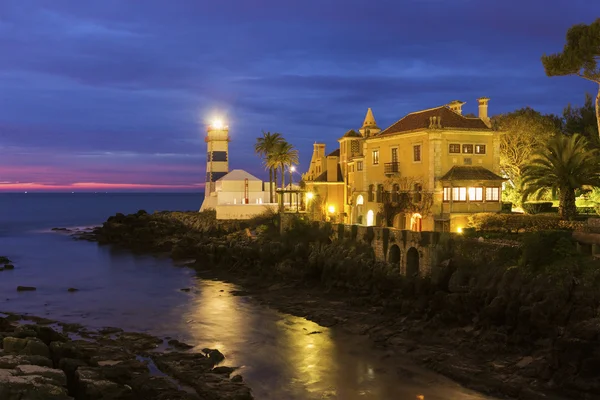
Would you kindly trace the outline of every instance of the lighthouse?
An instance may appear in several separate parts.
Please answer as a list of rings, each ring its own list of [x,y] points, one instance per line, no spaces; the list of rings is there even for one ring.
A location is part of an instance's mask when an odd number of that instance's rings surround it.
[[[207,133],[205,140],[207,147],[205,197],[200,210],[214,209],[217,204],[216,181],[229,173],[229,158],[228,154],[229,134],[228,136],[229,128],[221,121],[217,120],[210,124],[207,129]]]

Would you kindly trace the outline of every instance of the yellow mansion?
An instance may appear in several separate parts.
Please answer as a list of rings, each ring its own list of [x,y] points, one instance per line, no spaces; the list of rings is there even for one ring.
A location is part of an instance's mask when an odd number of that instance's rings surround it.
[[[501,211],[501,186],[504,179],[499,175],[499,134],[492,129],[488,113],[488,98],[478,98],[479,117],[467,117],[462,114],[463,102],[454,101],[446,105],[408,114],[384,130],[378,127],[370,108],[362,126],[358,131],[351,130],[338,140],[340,147],[326,155],[325,144],[315,143],[309,170],[302,176],[317,214],[337,222],[374,226],[392,226],[399,229],[438,231],[459,231],[466,225],[467,217],[472,213]]]

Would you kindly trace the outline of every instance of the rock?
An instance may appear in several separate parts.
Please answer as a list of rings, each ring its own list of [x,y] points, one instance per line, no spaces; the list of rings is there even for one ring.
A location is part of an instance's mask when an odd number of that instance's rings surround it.
[[[527,366],[532,363],[534,359],[530,356],[525,356],[527,357],[523,357],[516,365],[516,367],[521,368],[523,368]]]
[[[79,367],[75,373],[76,398],[82,398],[88,400],[135,400],[131,387],[113,382],[103,379],[102,375],[98,369],[90,367]]]
[[[243,377],[240,375],[236,375],[232,377],[231,376],[231,381],[234,382],[238,383],[243,381]]]
[[[189,288],[183,288],[181,289],[180,290],[180,291],[185,292],[190,292],[191,289]]]
[[[224,360],[225,356],[219,351],[220,350],[214,349],[205,348],[201,351],[206,354],[208,358],[213,364],[217,364]]]
[[[66,386],[67,382],[65,374],[62,370],[39,366],[33,365],[20,365],[15,368],[16,374],[19,375],[36,375],[44,377],[49,379],[53,381],[55,385],[62,386]]]
[[[219,366],[212,369],[212,372],[219,374],[225,374],[229,375],[237,369],[238,368],[233,367],[223,366]]]
[[[194,346],[181,342],[180,341],[175,339],[172,339],[168,341],[168,344],[173,347],[179,349],[184,349],[182,350],[194,348]]]
[[[98,332],[104,335],[109,335],[123,332],[123,329],[114,327],[105,327],[101,329]]]
[[[71,292],[75,292],[79,291],[79,289],[71,287],[72,288],[68,288],[67,291],[73,293]]]
[[[68,396],[65,388],[54,384],[53,380],[37,375],[16,376],[10,373],[4,372],[0,374],[0,398],[10,400],[14,399],[29,400],[73,400]]]
[[[20,365],[33,365],[45,367],[52,367],[53,365],[51,360],[45,357],[41,356],[15,355],[5,355],[0,358],[0,369],[13,369]]]
[[[3,339],[3,348],[6,353],[11,354],[18,354],[24,349],[27,344],[27,340],[13,337],[7,337]]]
[[[27,355],[40,356],[50,358],[50,352],[49,348],[45,343],[40,340],[36,338],[27,339],[27,343],[21,354]]]
[[[6,270],[12,270],[14,269],[14,265],[12,264],[5,264],[3,268]]]
[[[17,289],[17,291],[33,291],[37,290],[36,287],[26,286],[18,286]]]

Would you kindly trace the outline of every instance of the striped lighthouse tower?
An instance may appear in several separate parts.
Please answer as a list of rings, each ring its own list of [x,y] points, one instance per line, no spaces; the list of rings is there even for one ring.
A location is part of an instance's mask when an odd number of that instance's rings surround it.
[[[201,211],[208,209],[214,209],[217,204],[217,199],[215,189],[216,181],[225,175],[229,172],[228,157],[228,150],[229,138],[228,134],[229,128],[222,121],[216,121],[208,126],[207,133],[205,140],[207,144],[207,159],[206,174],[205,197],[200,210]]]

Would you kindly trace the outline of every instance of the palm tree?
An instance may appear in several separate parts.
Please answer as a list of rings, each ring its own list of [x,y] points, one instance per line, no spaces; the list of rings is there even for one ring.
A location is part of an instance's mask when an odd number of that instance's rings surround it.
[[[270,202],[273,203],[273,182],[276,182],[276,166],[271,162],[269,162],[269,158],[274,154],[275,150],[284,140],[281,134],[277,133],[263,132],[262,131],[262,137],[257,137],[254,149],[259,156],[263,158],[265,167],[269,170],[269,180]]]
[[[576,215],[575,190],[585,185],[600,186],[600,155],[597,149],[588,147],[588,141],[582,135],[576,134],[572,136],[557,135],[549,140],[546,146],[535,153],[531,160],[523,169],[522,182],[524,186],[523,199],[533,194],[537,195],[549,191],[559,191],[559,212],[561,219],[571,219]]]
[[[298,150],[295,149],[293,145],[285,141],[284,141],[277,146],[274,155],[276,161],[281,170],[281,189],[284,189],[285,180],[285,176],[284,171],[286,166],[290,167],[299,163],[299,157]]]

